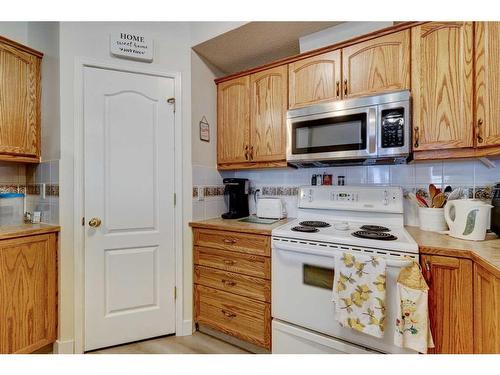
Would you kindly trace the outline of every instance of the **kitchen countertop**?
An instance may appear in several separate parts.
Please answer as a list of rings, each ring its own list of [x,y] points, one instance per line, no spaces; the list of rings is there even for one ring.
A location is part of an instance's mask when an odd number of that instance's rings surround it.
[[[36,235],[49,233],[58,232],[60,231],[60,227],[55,225],[44,224],[40,223],[41,224],[22,224],[10,226],[0,226],[0,240],[2,240],[33,235]]]
[[[284,219],[280,220],[275,223],[271,224],[261,224],[244,222],[238,221],[241,219],[230,219],[214,218],[205,220],[192,222],[188,225],[195,228],[202,228],[224,230],[242,232],[247,233],[267,235],[271,235],[271,231],[276,228],[294,219]]]
[[[486,240],[482,241],[469,241],[456,238],[443,234],[428,231],[424,231],[417,227],[407,226],[406,229],[418,244],[420,249],[420,253],[427,254],[450,256],[472,259],[491,272],[500,278],[500,239],[495,234],[491,233],[487,234]]]

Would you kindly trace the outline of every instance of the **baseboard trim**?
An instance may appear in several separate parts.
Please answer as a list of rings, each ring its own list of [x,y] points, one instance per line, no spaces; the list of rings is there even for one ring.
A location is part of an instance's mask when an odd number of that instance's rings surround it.
[[[54,344],[53,349],[53,353],[56,354],[74,354],[74,340],[57,340]]]
[[[191,319],[185,319],[187,320],[183,320],[182,325],[181,332],[176,332],[176,336],[187,336],[192,335],[193,331],[194,331],[193,322]]]

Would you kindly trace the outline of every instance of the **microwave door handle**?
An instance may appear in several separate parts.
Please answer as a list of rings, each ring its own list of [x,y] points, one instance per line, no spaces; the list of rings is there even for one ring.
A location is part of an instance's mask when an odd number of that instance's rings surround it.
[[[368,136],[368,154],[372,155],[377,153],[377,112],[376,108],[372,107],[368,109],[367,123],[368,122],[367,126]]]

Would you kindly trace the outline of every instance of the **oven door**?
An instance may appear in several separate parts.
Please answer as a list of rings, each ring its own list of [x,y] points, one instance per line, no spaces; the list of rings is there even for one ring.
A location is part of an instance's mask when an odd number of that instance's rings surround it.
[[[287,124],[287,161],[315,161],[337,159],[363,159],[377,156],[377,133],[376,128],[378,111],[376,106],[351,109],[289,118]]]
[[[282,244],[278,241],[273,241],[272,258],[272,318],[289,323],[361,346],[369,348],[385,353],[416,353],[393,345],[394,335],[394,323],[396,316],[397,298],[396,281],[401,267],[409,265],[407,260],[396,260],[388,261],[386,273],[386,323],[384,338],[380,339],[351,329],[340,326],[335,317],[335,305],[332,301],[334,268],[334,255],[336,251],[332,249],[322,250],[331,254],[327,256],[321,255],[322,251],[315,253],[309,249],[305,252],[300,249],[308,245],[294,244]]]

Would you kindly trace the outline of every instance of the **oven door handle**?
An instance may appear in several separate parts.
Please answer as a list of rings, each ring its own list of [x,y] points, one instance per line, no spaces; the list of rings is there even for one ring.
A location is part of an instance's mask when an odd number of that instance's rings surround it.
[[[367,115],[367,123],[368,153],[371,155],[377,155],[377,123],[378,123],[376,107],[369,107]]]
[[[327,256],[333,258],[333,254],[331,250],[324,250],[320,248],[313,250],[309,248],[306,252],[300,245],[292,245],[279,243],[274,243],[274,248],[277,250],[289,251],[294,252],[305,254],[310,253],[316,255]],[[411,266],[416,260],[395,260],[390,258],[386,260],[386,266],[391,267],[402,268]]]

